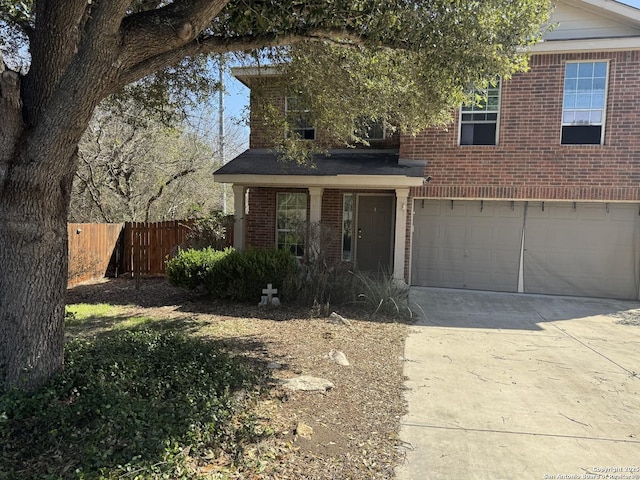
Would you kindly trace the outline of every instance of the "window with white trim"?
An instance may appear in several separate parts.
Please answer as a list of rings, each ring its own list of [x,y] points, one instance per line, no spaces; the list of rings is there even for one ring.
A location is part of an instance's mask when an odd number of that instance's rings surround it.
[[[310,109],[304,104],[299,96],[287,96],[285,99],[285,111],[290,124],[290,133],[296,134],[300,139],[307,140],[315,140],[316,134],[315,127],[310,123],[309,116]]]
[[[488,88],[481,90],[476,90],[475,94],[480,98],[472,104],[462,106],[460,116],[460,145],[497,145],[498,131],[498,123],[500,103],[501,83],[498,77]]]
[[[608,68],[608,62],[604,61],[597,62],[566,62],[565,70],[562,122],[561,144],[565,145],[586,144],[602,144],[604,136],[604,125]]]
[[[307,193],[301,193],[287,192],[277,194],[276,217],[276,240],[277,248],[289,251],[298,257],[304,256],[304,227],[307,216]]]

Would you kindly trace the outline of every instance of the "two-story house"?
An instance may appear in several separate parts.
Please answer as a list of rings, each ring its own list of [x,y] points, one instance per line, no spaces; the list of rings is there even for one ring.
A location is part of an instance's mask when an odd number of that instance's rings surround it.
[[[531,51],[530,70],[489,88],[485,109],[462,106],[447,129],[429,129],[417,135],[386,138],[384,130],[373,134],[370,149],[334,150],[325,158],[316,159],[316,169],[278,162],[257,122],[252,125],[250,148],[215,173],[215,181],[233,183],[236,208],[236,247],[284,247],[301,254],[304,248],[287,218],[323,223],[343,235],[331,255],[365,269],[386,268],[411,285],[432,286],[534,293],[581,295],[638,299],[640,288],[640,10],[609,0],[558,0],[551,20],[557,25]],[[269,80],[273,72],[245,68],[234,71],[238,79],[250,87]],[[316,134],[312,126],[302,124],[306,138],[313,142]],[[283,95],[281,109],[292,108]]]

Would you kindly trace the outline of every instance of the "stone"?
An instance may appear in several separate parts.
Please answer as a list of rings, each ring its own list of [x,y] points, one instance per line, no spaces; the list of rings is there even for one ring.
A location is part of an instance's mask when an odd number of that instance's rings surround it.
[[[329,321],[332,323],[339,324],[347,326],[351,326],[351,322],[347,319],[335,312],[332,312],[329,317]]]
[[[277,362],[269,362],[266,367],[267,369],[272,370],[278,370],[283,368],[282,364],[281,364]]]
[[[329,358],[337,364],[343,366],[349,366],[350,364],[346,356],[343,352],[332,349],[329,353]]]
[[[275,307],[279,307],[281,304],[281,303],[278,297],[273,297],[271,301],[271,305]]]
[[[268,303],[267,296],[262,294],[261,301],[258,305],[260,307],[266,306]]]
[[[324,392],[333,388],[334,384],[328,380],[316,377],[305,375],[294,377],[294,378],[282,380],[280,382],[283,386],[292,390],[296,391],[300,390],[305,391],[315,391]]]
[[[313,433],[313,428],[310,426],[302,422],[298,422],[295,430],[295,434],[301,437],[309,439]]]

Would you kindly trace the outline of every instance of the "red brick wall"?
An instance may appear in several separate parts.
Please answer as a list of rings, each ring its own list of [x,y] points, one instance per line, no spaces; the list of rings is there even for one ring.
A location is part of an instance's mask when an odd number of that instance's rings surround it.
[[[249,191],[246,246],[256,248],[275,248],[276,230],[276,197],[278,192],[297,192],[308,193],[308,189],[253,187]],[[383,193],[393,193],[392,191],[368,190],[350,190],[324,189],[322,199],[321,225],[326,228],[331,240],[324,248],[329,248],[328,257],[331,261],[341,261],[342,253],[342,229],[343,195],[347,193],[357,194],[362,193],[378,194]],[[307,208],[309,209],[309,196]],[[407,226],[408,232],[411,226]]]
[[[246,79],[251,86],[250,101],[250,135],[249,144],[250,148],[270,148],[274,146],[274,139],[283,138],[285,134],[274,129],[264,121],[265,113],[262,109],[265,102],[258,100],[266,98],[270,99],[270,103],[281,115],[285,115],[285,84],[276,77]],[[398,133],[388,134],[385,140],[370,141],[370,147],[358,146],[360,148],[399,148],[400,137]],[[316,129],[316,142],[326,148],[342,148],[346,147],[345,143],[334,140],[325,132]]]
[[[434,177],[429,184],[412,190],[412,196],[438,198],[486,198],[636,201],[640,199],[640,52],[598,52],[600,53],[535,55],[531,59],[529,72],[516,75],[503,83],[499,130],[499,146],[458,146],[458,112],[454,113],[454,120],[447,130],[429,129],[414,137],[402,137],[400,158],[426,160],[425,174]],[[560,145],[564,68],[566,60],[603,60],[610,61],[605,127],[604,145]]]
[[[270,99],[277,110],[284,114],[285,106],[284,97],[281,93],[283,86],[276,78],[270,77],[263,79],[255,79],[251,82],[250,103],[250,138],[249,144],[250,148],[268,148],[273,146],[273,139],[276,134],[268,123],[264,120],[265,114],[260,107],[261,103],[256,99],[263,96]]]

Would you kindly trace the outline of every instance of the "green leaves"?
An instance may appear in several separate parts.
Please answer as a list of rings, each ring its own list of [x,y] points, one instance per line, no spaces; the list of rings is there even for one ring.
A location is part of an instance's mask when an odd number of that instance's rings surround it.
[[[115,334],[88,342],[75,340],[68,344],[65,351],[66,365],[65,372],[44,388],[32,395],[12,392],[0,396],[0,479],[85,478],[148,478],[196,478],[191,465],[224,447],[228,453],[240,449],[245,437],[254,431],[252,421],[243,414],[244,406],[233,393],[240,391],[251,393],[263,383],[264,377],[243,359],[229,356],[216,343],[174,332],[137,331]]]
[[[281,298],[288,293],[291,297],[294,292],[283,292],[282,288],[286,280],[298,271],[297,259],[289,252],[284,250],[266,250],[250,249],[242,252],[229,248],[222,251],[206,248],[201,250],[190,249],[181,251],[167,263],[167,279],[175,286],[191,289],[203,286],[212,297],[216,298],[256,302],[260,300],[262,290],[269,283],[279,290]]]
[[[359,2],[325,1],[303,10],[293,26],[291,19],[283,19],[279,25],[285,30],[305,36],[315,28],[333,32],[329,34],[317,34],[319,38],[295,43],[288,48],[271,52],[270,61],[282,64],[283,83],[291,92],[301,92],[304,102],[310,106],[310,122],[320,129],[328,132],[333,144],[354,144],[365,140],[357,135],[355,125],[363,117],[383,122],[389,131],[397,130],[410,135],[424,128],[448,123],[452,111],[467,100],[472,86],[484,84],[497,76],[506,78],[527,68],[526,46],[540,37],[540,25],[548,19],[550,4],[545,0],[508,0],[467,1],[435,0],[430,2],[399,0],[381,2],[370,0]],[[275,143],[287,151],[305,150],[295,142],[282,139],[282,128],[277,126],[279,112],[270,117],[277,109],[256,105],[272,127]],[[324,10],[324,18],[319,17],[316,8],[320,4]]]

